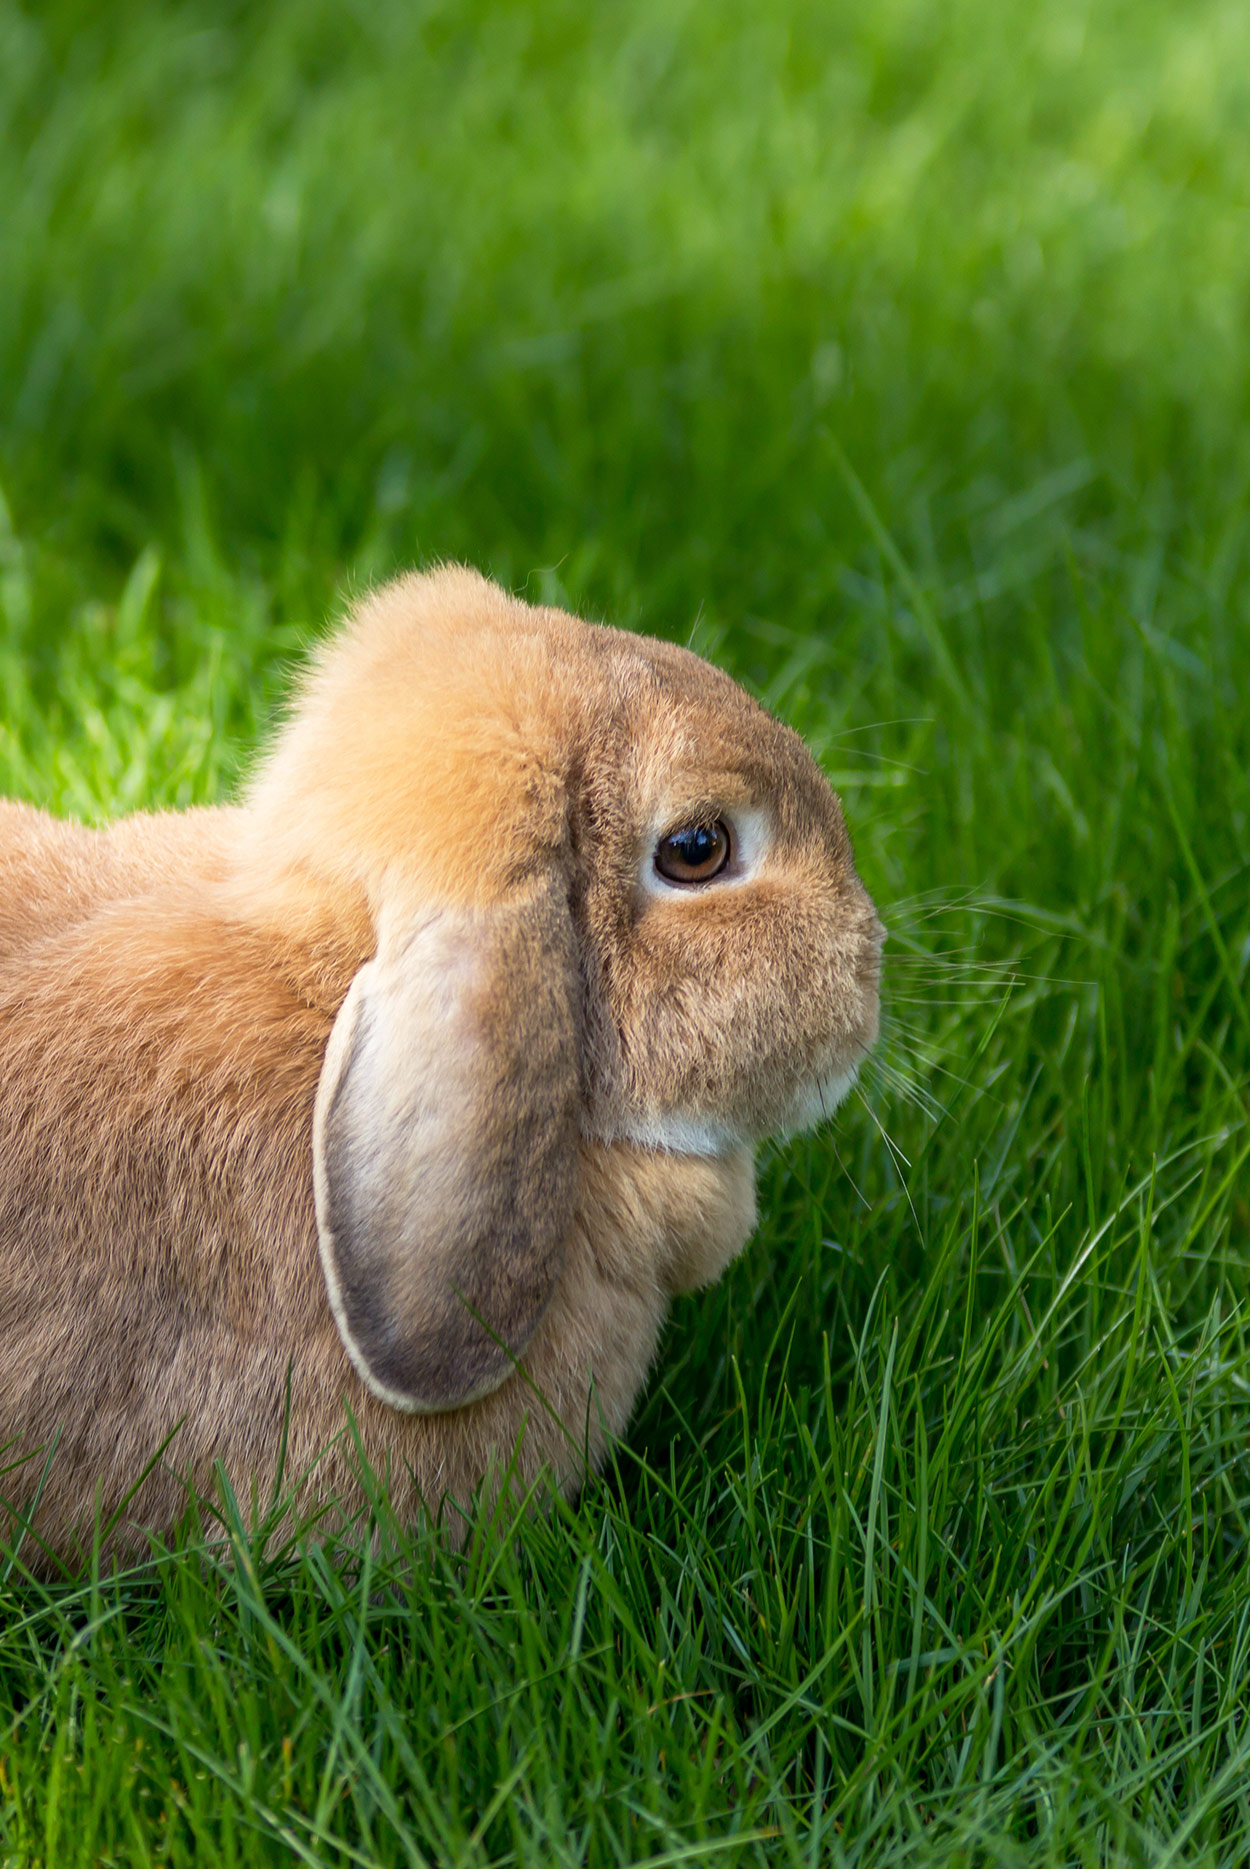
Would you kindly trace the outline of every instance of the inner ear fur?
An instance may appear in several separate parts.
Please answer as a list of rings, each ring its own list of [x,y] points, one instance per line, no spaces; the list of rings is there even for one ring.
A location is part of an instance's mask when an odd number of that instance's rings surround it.
[[[566,896],[558,878],[550,874],[492,906],[383,916],[377,953],[357,974],[335,1021],[321,1073],[314,1115],[313,1154],[319,1244],[333,1313],[352,1364],[374,1395],[401,1410],[432,1412],[463,1406],[497,1388],[523,1353],[552,1294],[575,1196],[580,1075],[578,1042],[580,977]]]

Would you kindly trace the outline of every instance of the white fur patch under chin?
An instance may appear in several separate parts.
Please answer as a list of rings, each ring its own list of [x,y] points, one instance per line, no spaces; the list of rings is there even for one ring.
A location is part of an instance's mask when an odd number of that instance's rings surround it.
[[[747,1139],[729,1125],[710,1119],[673,1113],[625,1120],[614,1126],[611,1133],[602,1135],[601,1140],[626,1142],[671,1153],[696,1156],[723,1156],[742,1146]]]
[[[675,1154],[703,1156],[723,1156],[756,1139],[723,1122],[711,1118],[674,1113],[623,1119],[611,1127],[592,1131],[595,1139],[606,1142],[622,1141]],[[854,1066],[848,1071],[830,1074],[802,1090],[779,1128],[782,1135],[793,1135],[812,1128],[831,1116],[856,1082],[859,1067]]]

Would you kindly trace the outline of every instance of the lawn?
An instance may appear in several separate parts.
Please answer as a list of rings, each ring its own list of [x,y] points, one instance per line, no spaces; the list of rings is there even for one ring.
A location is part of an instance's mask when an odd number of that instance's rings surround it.
[[[399,566],[461,556],[520,592],[696,644],[805,733],[841,793],[862,871],[889,924],[881,1056],[832,1128],[766,1153],[754,1241],[716,1290],[676,1308],[639,1414],[607,1472],[565,1505],[459,1558],[423,1530],[375,1519],[337,1544],[253,1528],[247,1502],[211,1501],[175,1546],[139,1573],[32,1581],[19,1551],[0,1552],[0,1864],[1229,1865],[1250,1861],[1250,17],[1240,0],[0,0],[0,791],[89,818],[228,796],[260,745],[292,668],[353,590]],[[214,1508],[233,1540],[228,1561],[204,1545]]]

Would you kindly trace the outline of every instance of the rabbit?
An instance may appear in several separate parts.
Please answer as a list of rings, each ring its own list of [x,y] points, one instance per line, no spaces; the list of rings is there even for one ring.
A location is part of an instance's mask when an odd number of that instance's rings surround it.
[[[881,924],[856,870],[839,802],[801,739],[690,650],[524,603],[466,567],[444,566],[369,593],[314,658],[238,805],[132,817],[95,831],[13,802],[0,805],[0,1519],[34,1563],[79,1562],[104,1529],[113,1555],[143,1553],[222,1472],[243,1502],[288,1485],[300,1508],[350,1516],[364,1505],[358,1456],[384,1477],[397,1515],[441,1514],[455,1535],[483,1483],[577,1487],[628,1423],[673,1295],[712,1283],[752,1233],[756,1142],[819,1121],[846,1093],[877,1034]]]

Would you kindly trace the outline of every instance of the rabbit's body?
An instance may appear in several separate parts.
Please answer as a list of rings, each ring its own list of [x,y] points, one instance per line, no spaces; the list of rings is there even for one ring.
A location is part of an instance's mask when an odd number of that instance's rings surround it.
[[[140,817],[94,832],[17,805],[0,805],[0,1444],[10,1441],[0,1493],[54,1553],[75,1550],[126,1501],[118,1548],[170,1527],[185,1504],[184,1478],[210,1489],[218,1462],[242,1498],[310,1471],[301,1499],[358,1501],[344,1401],[399,1513],[467,1497],[520,1440],[519,1478],[546,1468],[571,1485],[625,1424],[654,1352],[670,1294],[716,1277],[753,1225],[752,1133],[770,1125],[783,1069],[774,1036],[751,1072],[713,1030],[692,1065],[679,988],[651,1001],[611,945],[613,916],[653,917],[663,966],[668,898],[653,911],[623,876],[551,851],[569,849],[568,766],[581,742],[561,726],[559,761],[524,710],[545,707],[562,723],[587,673],[544,647],[541,680],[505,689],[504,732],[488,742],[500,697],[463,705],[496,666],[458,652],[450,675],[430,650],[431,682],[402,706],[379,694],[362,737],[344,747],[344,717],[326,726],[354,673],[329,659],[243,807]],[[373,601],[346,652],[394,632],[448,628],[523,630],[629,656],[633,640],[513,603],[468,573],[448,572]],[[875,1032],[877,924],[848,863],[836,881],[852,910],[846,952],[826,967],[842,1033],[820,1054],[857,1056]],[[724,906],[678,907],[715,968],[731,936]],[[617,808],[609,785],[571,834],[573,851]],[[749,995],[737,991],[738,1047],[761,1047]],[[794,965],[811,980],[810,903],[791,942]],[[820,1071],[800,1062],[786,1096],[808,1095]],[[384,643],[387,684],[403,694],[402,656]],[[629,740],[629,695],[619,676],[610,698]],[[790,1054],[818,1048],[797,1017]],[[166,1452],[132,1499],[125,1497],[164,1442]],[[448,740],[479,734],[484,744],[467,756]],[[416,723],[411,740],[397,744],[405,707]]]

